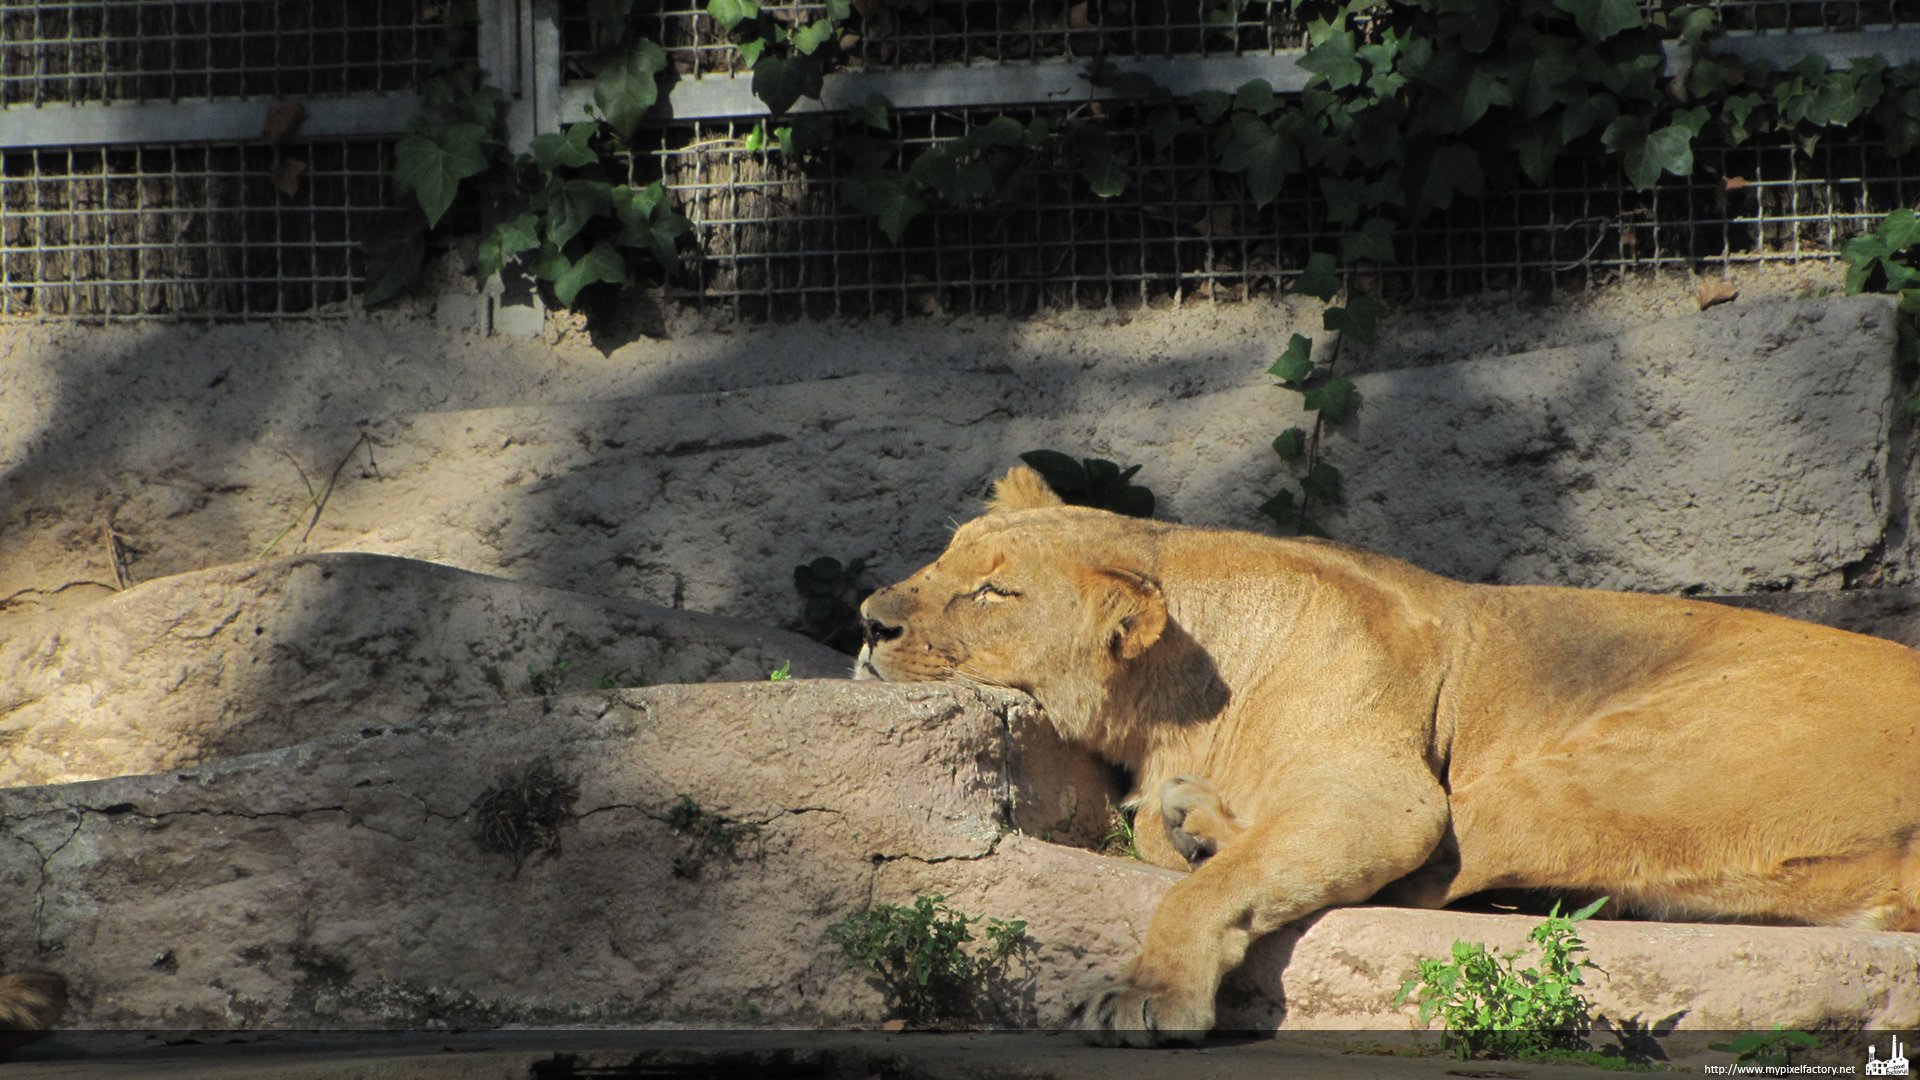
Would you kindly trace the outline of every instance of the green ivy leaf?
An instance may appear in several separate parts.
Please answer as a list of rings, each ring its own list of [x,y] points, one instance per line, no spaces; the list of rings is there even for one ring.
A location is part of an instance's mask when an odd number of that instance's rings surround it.
[[[418,280],[425,256],[425,226],[416,218],[409,217],[407,225],[377,240],[370,240],[363,245],[367,261],[367,277],[361,299],[367,307],[374,307],[389,301],[410,287]]]
[[[1223,91],[1213,90],[1205,90],[1192,96],[1191,101],[1196,117],[1201,123],[1209,125],[1216,123],[1232,109],[1234,99]]]
[[[1272,448],[1282,460],[1291,461],[1298,459],[1305,450],[1305,433],[1300,427],[1293,427],[1283,432],[1272,441]]]
[[[455,124],[435,136],[417,133],[404,136],[396,146],[395,180],[402,188],[413,192],[426,216],[429,227],[437,225],[455,199],[460,181],[487,170],[487,160],[483,148],[486,131],[478,124]]]
[[[1563,145],[1571,145],[1596,128],[1603,128],[1617,117],[1620,109],[1614,98],[1605,94],[1595,94],[1590,96],[1581,96],[1567,104],[1561,116],[1559,135]]]
[[[502,221],[477,245],[477,277],[484,282],[500,271],[508,259],[519,253],[539,248],[538,217],[534,213],[528,212]]]
[[[1291,337],[1288,346],[1268,370],[1268,374],[1280,379],[1283,383],[1296,384],[1301,383],[1311,375],[1314,366],[1311,360],[1311,340],[1302,334],[1294,333]]]
[[[1298,169],[1300,164],[1297,149],[1259,118],[1248,113],[1236,112],[1231,121],[1231,137],[1222,150],[1218,166],[1227,173],[1244,173],[1256,206],[1265,207],[1277,197],[1287,175]]]
[[[993,179],[991,170],[983,164],[958,160],[949,148],[933,147],[922,152],[909,167],[908,176],[924,188],[939,192],[950,205],[962,205],[993,194]]]
[[[1418,192],[1418,205],[1422,208],[1444,210],[1450,207],[1455,193],[1476,197],[1485,193],[1485,179],[1477,153],[1469,145],[1454,143],[1440,147],[1430,155]]]
[[[1550,127],[1543,126],[1519,135],[1514,147],[1518,164],[1527,177],[1535,184],[1545,186],[1551,180],[1553,169],[1564,147]]]
[[[1248,112],[1263,117],[1277,110],[1280,106],[1280,101],[1274,94],[1270,83],[1264,79],[1253,79],[1242,85],[1233,99],[1232,107],[1237,110]]]
[[[1323,252],[1315,252],[1310,255],[1307,264],[1295,285],[1295,291],[1329,302],[1341,292],[1342,284],[1337,272],[1337,264],[1333,255]]]
[[[912,221],[927,209],[925,202],[918,197],[916,186],[906,175],[895,172],[880,172],[869,178],[848,181],[842,188],[843,200],[872,217],[889,240],[897,244]]]
[[[1458,36],[1460,47],[1471,53],[1484,53],[1489,46],[1499,25],[1501,12],[1498,0],[1449,0],[1441,5],[1442,14],[1439,23],[1443,32]]]
[[[830,115],[822,113],[793,114],[789,124],[776,128],[774,134],[782,152],[790,156],[805,154],[828,145],[833,137],[833,123]]]
[[[834,38],[834,28],[831,22],[824,20],[816,20],[794,31],[792,41],[794,48],[803,54],[810,55],[817,51],[819,47]]]
[[[1335,378],[1320,386],[1305,391],[1303,398],[1303,407],[1311,411],[1317,411],[1329,422],[1339,424],[1350,416],[1355,386],[1351,379]]]
[[[1371,343],[1376,339],[1378,321],[1385,312],[1384,304],[1375,297],[1351,297],[1346,305],[1330,307],[1323,313],[1323,324],[1327,330],[1349,334],[1363,344]]]
[[[589,19],[594,26],[606,32],[609,37],[618,38],[625,32],[633,0],[589,0],[588,7]]]
[[[1341,483],[1339,470],[1327,462],[1316,462],[1302,481],[1302,489],[1309,499],[1326,504],[1335,504],[1341,501]]]
[[[858,115],[862,123],[869,128],[884,132],[891,132],[891,114],[892,106],[890,100],[883,95],[875,93],[869,95],[858,111]],[[1005,117],[995,117],[996,121],[1005,120],[1017,126],[1017,122]]]
[[[1295,499],[1292,491],[1284,490],[1259,505],[1257,511],[1271,519],[1278,525],[1285,527],[1293,525],[1296,515]]]
[[[1902,208],[1890,212],[1876,230],[1876,234],[1880,237],[1890,253],[1897,253],[1920,242],[1920,215],[1910,209]]]
[[[577,261],[556,276],[552,283],[556,297],[563,306],[570,307],[581,290],[591,284],[600,283],[623,284],[626,280],[624,261],[610,243],[602,240]]]
[[[1511,88],[1495,72],[1477,64],[1470,73],[1460,98],[1457,130],[1464,130],[1479,122],[1494,105],[1505,106],[1514,103]]]
[[[985,125],[976,128],[965,137],[966,144],[973,149],[1008,148],[1019,147],[1026,141],[1027,131],[1017,120],[1006,116],[996,116]]]
[[[588,121],[569,125],[563,133],[545,133],[535,136],[531,145],[532,155],[537,166],[544,172],[551,172],[562,166],[584,166],[593,164],[600,159],[588,145],[597,125]]]
[[[678,264],[678,240],[692,230],[692,221],[670,208],[662,182],[655,181],[643,188],[617,187],[612,190],[612,206],[622,225],[620,245],[647,249],[662,267],[671,270]]]
[[[726,31],[733,31],[741,22],[758,18],[759,4],[754,0],[708,0],[706,7],[707,14]]]
[[[1170,105],[1155,107],[1147,114],[1146,125],[1156,151],[1163,153],[1170,149],[1178,136],[1187,127],[1178,108]]]
[[[571,267],[571,263],[551,242],[542,245],[539,253],[529,266],[528,271],[535,279],[551,282]]]
[[[593,97],[595,105],[621,139],[628,139],[658,98],[659,89],[656,77],[666,66],[667,59],[660,46],[647,39],[641,39],[602,66],[595,74]]]
[[[1539,37],[1534,46],[1535,53],[1526,64],[1515,103],[1523,115],[1530,119],[1542,116],[1561,100],[1563,89],[1579,75],[1579,69],[1568,54],[1564,43],[1551,38]]]
[[[784,58],[764,55],[753,68],[752,93],[766,104],[773,115],[778,116],[786,112],[802,97],[818,98],[823,84],[822,68],[815,58],[803,55]]]
[[[1552,0],[1555,7],[1572,15],[1578,27],[1585,36],[1596,42],[1605,41],[1624,31],[1639,28],[1642,24],[1640,9],[1635,0]]]
[[[549,188],[547,193],[546,220],[548,240],[557,248],[562,247],[595,217],[607,214],[611,209],[612,185],[605,181],[574,179]]]
[[[1313,73],[1325,82],[1330,89],[1339,90],[1359,84],[1365,76],[1365,71],[1355,57],[1355,39],[1351,32],[1345,30],[1330,34],[1323,42],[1310,49],[1298,62],[1299,67]]]
[[[1683,124],[1674,124],[1648,133],[1646,120],[1637,116],[1622,116],[1613,121],[1602,135],[1602,143],[1620,155],[1629,179],[1639,191],[1650,189],[1657,181],[1662,171],[1685,177],[1691,174],[1693,166],[1691,143],[1694,134]]]
[[[827,5],[828,18],[837,23],[843,23],[852,17],[852,5],[851,0],[827,0]]]
[[[767,38],[754,38],[737,44],[736,49],[746,67],[750,70],[757,67],[759,60],[767,45]]]
[[[1348,265],[1367,260],[1385,264],[1394,262],[1394,247],[1392,238],[1395,227],[1389,219],[1377,217],[1368,220],[1358,232],[1347,233],[1342,240],[1341,261]]]

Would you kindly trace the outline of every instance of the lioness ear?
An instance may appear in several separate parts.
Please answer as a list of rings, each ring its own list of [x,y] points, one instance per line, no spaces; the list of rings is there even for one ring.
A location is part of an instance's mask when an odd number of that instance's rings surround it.
[[[1066,505],[1037,471],[1023,464],[1014,467],[995,483],[986,505],[987,513],[1060,506]]]
[[[1083,571],[1080,582],[1083,597],[1094,624],[1093,630],[1117,659],[1128,660],[1138,657],[1159,640],[1166,626],[1167,614],[1164,597],[1158,584],[1144,575],[1117,567]]]

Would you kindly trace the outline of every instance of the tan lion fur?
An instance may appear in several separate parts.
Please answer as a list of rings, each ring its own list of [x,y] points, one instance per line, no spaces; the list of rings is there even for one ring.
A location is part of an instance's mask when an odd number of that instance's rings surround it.
[[[998,483],[989,514],[962,525],[938,560],[864,603],[868,640],[855,675],[901,681],[968,680],[1032,693],[1062,735],[1131,770],[1144,821],[1156,820],[1170,781],[1199,779],[1189,837],[1218,848],[1168,893],[1129,972],[1081,1013],[1099,1041],[1145,1043],[1192,1036],[1212,1026],[1215,990],[1255,937],[1327,906],[1371,899],[1434,907],[1489,888],[1525,888],[1614,897],[1615,906],[1661,918],[1749,920],[1920,931],[1920,653],[1886,641],[1735,608],[1668,597],[1558,588],[1467,585],[1337,544],[1176,525],[1066,506],[1025,466]],[[1149,861],[1184,869],[1171,822],[1136,834]]]
[[[0,976],[0,1061],[14,1049],[40,1038],[45,1031],[55,1025],[64,1013],[68,1002],[65,982],[58,976],[42,972],[28,972]]]

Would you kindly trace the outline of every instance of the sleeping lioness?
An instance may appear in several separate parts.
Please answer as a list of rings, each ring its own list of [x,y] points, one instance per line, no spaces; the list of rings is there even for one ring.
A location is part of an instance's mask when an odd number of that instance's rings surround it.
[[[1216,988],[1256,937],[1328,906],[1370,900],[1434,907],[1483,890],[1514,887],[1613,897],[1616,905],[1654,917],[1808,923],[1920,931],[1920,653],[1890,642],[1744,610],[1665,597],[1558,588],[1470,586],[1335,544],[1181,526],[1063,505],[1035,472],[1020,466],[998,482],[986,515],[962,526],[936,562],[867,599],[857,677],[903,681],[956,680],[1011,687],[1033,694],[1063,736],[1132,771],[1144,821],[1164,814],[1170,828],[1136,834],[1149,861],[1195,870],[1169,890],[1129,970],[1076,1014],[1096,1042],[1141,1045],[1195,1038],[1213,1025]]]

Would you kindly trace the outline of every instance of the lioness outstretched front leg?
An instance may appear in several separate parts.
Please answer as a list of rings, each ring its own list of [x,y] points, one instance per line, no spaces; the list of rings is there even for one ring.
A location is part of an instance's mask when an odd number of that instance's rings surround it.
[[[1240,963],[1253,939],[1328,906],[1363,902],[1383,886],[1421,866],[1444,837],[1447,818],[1446,795],[1424,761],[1373,762],[1359,774],[1344,764],[1304,773],[1289,770],[1280,781],[1288,795],[1264,806],[1260,819],[1169,890],[1150,923],[1141,952],[1118,983],[1094,994],[1074,1012],[1073,1022],[1097,1044],[1141,1046],[1198,1041],[1214,1025],[1216,992],[1225,974]]]
[[[1191,868],[1196,868],[1216,854],[1221,847],[1237,838],[1245,829],[1218,791],[1205,779],[1191,775],[1181,775],[1168,780],[1161,788],[1159,800],[1163,822],[1169,840]]]

